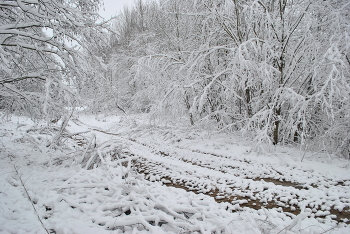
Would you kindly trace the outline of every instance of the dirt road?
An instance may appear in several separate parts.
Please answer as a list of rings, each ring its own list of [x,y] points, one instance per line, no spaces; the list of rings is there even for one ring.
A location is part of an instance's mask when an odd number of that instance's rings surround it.
[[[225,202],[229,211],[235,212],[244,209],[273,209],[295,218],[301,212],[309,212],[309,216],[315,218],[321,222],[325,219],[332,219],[338,222],[350,223],[350,180],[335,180],[325,174],[299,166],[266,160],[255,160],[251,154],[249,147],[234,145],[233,150],[224,144],[220,146],[231,149],[221,152],[218,148],[217,153],[210,150],[194,148],[191,142],[198,145],[198,139],[188,139],[182,132],[171,129],[156,128],[122,132],[117,133],[112,131],[94,127],[80,122],[79,124],[88,127],[98,135],[118,139],[128,145],[129,149],[125,153],[131,156],[137,156],[137,160],[133,160],[133,168],[135,172],[143,175],[146,180],[172,187],[183,189],[189,192],[200,193],[213,197],[217,203]]]

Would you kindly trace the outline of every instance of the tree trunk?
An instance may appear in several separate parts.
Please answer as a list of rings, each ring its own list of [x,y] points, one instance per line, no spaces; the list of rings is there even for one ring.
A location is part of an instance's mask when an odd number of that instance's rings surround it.
[[[280,106],[277,110],[276,108],[276,116],[277,120],[275,120],[273,134],[273,144],[276,145],[279,141],[279,128],[280,122],[279,117],[281,113],[281,109]]]
[[[187,110],[189,114],[189,117],[190,123],[193,127],[194,125],[194,123],[193,116],[190,110],[191,110],[191,107],[189,101],[189,97],[185,92],[184,99],[185,99],[185,103]]]

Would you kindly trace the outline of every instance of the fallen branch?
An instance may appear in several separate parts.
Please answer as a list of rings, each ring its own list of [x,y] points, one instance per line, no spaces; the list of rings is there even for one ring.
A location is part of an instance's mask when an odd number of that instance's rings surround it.
[[[21,176],[20,176],[18,171],[15,165],[14,166],[14,170],[15,168],[16,175],[18,175],[20,181],[25,191],[28,198],[32,205],[32,207],[33,207],[37,217],[42,226],[45,230],[47,234],[51,234],[50,233],[46,228],[42,221],[36,208],[35,207],[33,202],[25,186],[23,181],[22,180]]]

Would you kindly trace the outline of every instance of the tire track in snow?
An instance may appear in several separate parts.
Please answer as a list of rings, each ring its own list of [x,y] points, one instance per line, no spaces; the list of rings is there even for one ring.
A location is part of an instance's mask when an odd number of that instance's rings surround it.
[[[266,182],[270,182],[276,185],[298,188],[296,189],[309,189],[308,187],[300,183],[289,181],[284,179],[282,174],[272,168],[268,168],[271,170],[276,171],[276,174],[272,174],[271,171],[264,173],[265,177],[257,176],[248,176],[252,172],[241,167],[241,165],[236,164],[233,166],[229,164],[233,161],[238,161],[245,164],[245,168],[251,166],[251,162],[245,160],[235,159],[210,153],[206,153],[178,147],[177,148],[183,151],[184,150],[197,154],[196,159],[200,158],[203,159],[203,155],[209,155],[221,159],[219,167],[212,166],[217,160],[211,160],[210,162],[206,162],[203,160],[197,160],[180,155],[176,152],[166,152],[164,149],[160,150],[153,147],[144,143],[139,142],[134,139],[128,139],[138,144],[142,145],[151,149],[152,151],[165,157],[176,158],[193,165],[215,170],[233,175],[237,177],[259,181],[263,180]],[[277,174],[283,177],[279,179],[275,179]],[[317,185],[311,184],[312,187],[317,188]]]
[[[298,204],[305,200],[305,195],[299,193],[300,189],[292,187],[287,190],[282,186],[269,183],[268,181],[258,181],[250,179],[234,177],[231,181],[226,179],[224,183],[219,176],[210,176],[210,171],[215,171],[213,169],[186,163],[180,159],[169,158],[165,161],[160,159],[170,157],[164,151],[148,152],[148,154],[154,154],[160,157],[151,160],[149,155],[144,155],[147,151],[145,144],[135,143],[144,147],[136,155],[143,159],[136,162],[135,166],[138,173],[144,174],[146,179],[153,182],[158,181],[162,182],[167,186],[175,187],[184,189],[189,192],[201,193],[213,197],[218,202],[227,202],[234,205],[232,211],[240,210],[245,207],[256,209],[260,209],[263,207],[269,209],[276,209],[281,212],[290,213],[294,215],[300,214],[300,208]],[[325,218],[328,216],[340,222],[345,218],[349,219],[350,215],[348,209],[345,209],[341,212],[335,209],[333,204],[331,208],[326,206],[326,201],[323,201],[318,209],[312,203],[308,206],[313,215],[319,218]],[[239,185],[235,187],[237,180],[245,181],[249,180],[249,184],[242,189]],[[323,192],[315,188],[311,188],[311,194],[319,194]],[[294,194],[293,199],[288,199],[282,195],[287,193]],[[198,167],[207,170],[203,173],[198,173]],[[202,183],[194,182],[196,178],[202,178]],[[174,164],[180,163],[184,163],[174,169]],[[182,168],[181,173],[176,173],[178,168]],[[263,184],[263,191],[259,190],[261,184]],[[231,193],[224,189],[225,187],[231,190]],[[275,190],[271,195],[268,190]],[[203,181],[207,174],[208,180]],[[190,171],[193,167],[195,171]]]
[[[109,135],[116,136],[124,140],[130,141],[137,145],[144,147],[146,151],[142,148],[141,153],[134,153],[130,156],[136,155],[143,159],[142,161],[138,160],[134,165],[138,173],[144,174],[147,180],[152,181],[152,182],[157,181],[164,182],[165,185],[173,187],[185,189],[187,191],[192,191],[196,193],[202,193],[208,195],[212,197],[218,202],[228,202],[232,204],[238,205],[235,209],[239,209],[242,207],[247,207],[255,209],[259,209],[265,205],[266,208],[271,208],[268,203],[264,204],[258,202],[254,196],[251,196],[251,192],[248,190],[241,192],[240,191],[241,195],[232,196],[224,192],[218,188],[213,183],[212,179],[208,178],[205,182],[194,184],[189,180],[181,176],[174,180],[174,171],[170,169],[173,165],[173,163],[168,163],[168,166],[164,166],[163,164],[154,162],[141,155],[148,151],[151,147],[145,144],[140,143],[133,139],[128,139],[123,137],[118,134],[108,132],[94,128],[90,129],[98,132]],[[195,165],[199,168],[207,169],[212,171],[216,171],[211,168],[206,168],[202,166],[187,162],[182,160],[177,161],[191,167],[185,172],[180,173],[186,177],[195,173],[189,172]],[[171,173],[165,173],[155,169],[156,165],[161,165],[162,168],[166,168]],[[166,153],[159,151],[158,154],[159,154],[166,157]],[[197,176],[198,180],[199,179],[204,176]],[[157,154],[153,152],[147,152],[153,154]],[[240,208],[239,204],[244,204]],[[248,179],[252,182],[254,180]],[[231,188],[237,189],[238,188],[232,187]],[[293,212],[292,209],[288,211]],[[174,159],[169,159],[172,160],[174,163]],[[153,173],[157,171],[159,173]]]
[[[317,196],[315,202],[307,204],[314,216],[321,218],[328,216],[340,222],[343,218],[350,220],[349,206],[347,205],[341,212],[335,209],[335,201],[330,204],[321,190],[311,186],[308,191],[297,184],[292,182],[278,180],[270,178],[242,178],[227,171],[215,168],[197,161],[186,160],[177,154],[175,155],[155,148],[146,144],[133,139],[126,138],[118,134],[108,132],[89,126],[91,130],[101,133],[114,136],[129,142],[133,146],[131,150],[133,154],[141,158],[135,162],[134,166],[137,172],[145,175],[145,178],[150,181],[159,181],[168,186],[184,189],[189,192],[202,193],[212,197],[218,202],[227,202],[233,205],[230,210],[235,211],[246,207],[254,209],[261,209],[262,207],[270,209],[276,209],[281,212],[291,213],[292,216],[300,213],[299,205],[302,201],[307,200],[307,196],[313,197],[318,194],[321,201],[317,202]],[[200,155],[209,155],[227,160],[227,157],[209,153],[195,152],[189,149],[184,149]],[[290,197],[289,198],[285,196],[287,193]],[[346,201],[349,205],[350,201]]]
[[[227,187],[234,192],[223,192],[218,188],[222,185],[219,180],[216,180],[216,186],[212,186],[212,178],[209,183],[194,183],[191,177],[192,173],[184,172],[186,173],[181,173],[182,177],[177,177],[171,170],[166,174],[161,168],[165,168],[170,169],[171,165],[166,165],[162,163],[153,162],[149,160],[144,160],[142,161],[138,161],[134,164],[137,172],[144,175],[146,180],[153,182],[161,182],[167,186],[184,189],[189,192],[200,193],[213,197],[217,203],[226,202],[235,205],[229,209],[232,211],[238,211],[245,207],[251,208],[257,210],[263,208],[272,209],[276,209],[281,212],[290,213],[297,216],[300,212],[300,207],[295,204],[301,202],[304,200],[298,196],[295,197],[300,201],[293,199],[286,201],[284,197],[278,196],[275,193],[273,200],[259,199],[265,195],[260,191],[255,191],[251,192],[249,185],[246,190],[237,191],[237,187],[229,186]],[[322,202],[320,206],[314,207],[312,204],[307,206],[313,214],[315,216],[322,219],[328,216],[339,222],[343,222],[343,219],[348,219],[345,222],[349,224],[350,213],[348,208],[346,208],[342,211],[335,209],[334,204],[330,207],[326,205],[326,202]],[[267,191],[272,187],[266,186],[263,191]],[[291,206],[292,200],[293,200],[295,206]],[[188,177],[187,179],[183,177]]]

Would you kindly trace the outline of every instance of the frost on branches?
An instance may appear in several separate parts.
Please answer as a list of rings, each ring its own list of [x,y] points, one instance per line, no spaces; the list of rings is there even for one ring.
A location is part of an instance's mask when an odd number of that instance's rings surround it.
[[[119,26],[120,40],[127,45],[120,44],[119,48],[129,48],[139,59],[135,62],[129,74],[135,110],[151,112],[161,121],[182,117],[186,118],[188,123],[194,125],[215,126],[220,129],[239,130],[252,134],[259,146],[262,141],[272,144],[299,144],[310,149],[312,142],[317,142],[317,146],[349,158],[349,134],[350,62],[350,20],[349,16],[350,6],[347,1],[269,1],[228,1],[218,0],[189,2],[181,0],[159,4],[156,2],[144,3],[143,7],[137,6],[131,11],[125,13],[134,14],[133,22],[124,23],[124,28]]]
[[[42,117],[43,113],[51,118],[59,118],[64,106],[70,105],[74,100],[74,89],[69,86],[80,82],[84,75],[82,67],[83,61],[82,54],[77,50],[88,43],[89,37],[95,36],[95,40],[99,40],[96,36],[98,29],[95,23],[99,16],[95,13],[100,5],[100,0],[81,0],[65,1],[51,0],[47,1],[29,0],[0,0],[0,7],[0,78],[0,108],[5,109],[8,113],[15,112],[26,112],[35,118]]]

